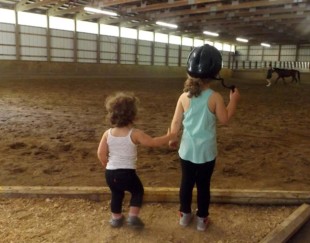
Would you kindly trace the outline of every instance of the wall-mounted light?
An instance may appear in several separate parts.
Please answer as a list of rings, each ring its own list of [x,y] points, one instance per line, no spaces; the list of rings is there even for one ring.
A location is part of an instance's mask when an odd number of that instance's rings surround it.
[[[98,9],[90,7],[84,7],[84,10],[88,12],[95,13],[97,13],[107,15],[114,16],[118,16],[118,14],[114,12],[105,10]]]
[[[219,36],[219,34],[214,32],[207,31],[203,31],[204,34],[206,35],[215,36],[215,37]]]
[[[178,26],[174,24],[166,23],[165,22],[157,21],[156,24],[158,25],[167,27],[172,28],[178,28]]]
[[[271,45],[267,43],[261,43],[261,46],[268,47],[272,46]]]
[[[239,38],[236,38],[237,41],[247,43],[249,41],[247,39],[241,38],[237,37]]]

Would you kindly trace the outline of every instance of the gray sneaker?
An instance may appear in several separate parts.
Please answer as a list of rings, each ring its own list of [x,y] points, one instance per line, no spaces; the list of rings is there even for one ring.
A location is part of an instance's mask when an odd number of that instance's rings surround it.
[[[193,218],[191,213],[186,213],[180,212],[180,215],[179,224],[184,227],[188,226],[192,219]]]
[[[197,230],[200,231],[205,231],[208,225],[209,221],[208,222],[208,217],[203,218],[201,217],[197,217]]]
[[[124,216],[120,217],[122,218],[116,219],[111,218],[109,222],[111,226],[111,227],[116,228],[118,228],[122,226],[124,222]]]
[[[128,225],[134,228],[139,229],[143,228],[144,226],[144,224],[142,220],[137,216],[129,216],[127,220],[127,225]]]

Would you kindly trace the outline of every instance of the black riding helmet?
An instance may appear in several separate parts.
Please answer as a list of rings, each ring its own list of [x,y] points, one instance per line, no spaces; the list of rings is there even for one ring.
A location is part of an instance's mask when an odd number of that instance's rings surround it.
[[[204,45],[199,47],[195,47],[191,52],[189,55],[187,62],[187,72],[191,77],[198,78],[205,78],[218,79],[216,78],[222,67],[222,56],[220,52],[214,47],[207,44]]]

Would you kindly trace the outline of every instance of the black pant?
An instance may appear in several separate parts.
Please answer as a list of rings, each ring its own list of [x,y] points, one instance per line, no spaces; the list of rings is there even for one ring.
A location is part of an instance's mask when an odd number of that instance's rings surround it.
[[[211,161],[200,164],[196,164],[189,161],[184,160],[180,159],[181,163],[182,174],[180,190],[180,195],[179,193],[180,201],[180,211],[184,213],[191,213],[192,195],[193,189],[196,183],[197,191],[197,205],[198,209],[196,215],[200,217],[206,217],[209,215],[210,193],[210,183],[216,160]]]
[[[106,170],[105,174],[106,176],[106,181],[110,189],[112,194],[111,203],[111,209],[112,213],[118,214],[122,212],[122,205],[125,194],[125,191],[129,191],[131,193],[130,206],[141,207],[143,199],[144,189],[142,184],[134,169],[118,169],[116,170]]]

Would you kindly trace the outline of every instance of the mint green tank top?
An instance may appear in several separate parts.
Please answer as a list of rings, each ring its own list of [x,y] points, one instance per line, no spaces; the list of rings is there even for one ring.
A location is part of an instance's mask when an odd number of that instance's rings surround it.
[[[179,151],[179,155],[183,160],[187,160],[197,164],[201,164],[215,159],[217,155],[216,127],[216,116],[209,110],[208,105],[208,101],[210,97],[214,91],[210,89],[206,89],[197,97],[192,97],[190,100],[190,106],[188,110],[184,112],[183,125],[183,131]]]

